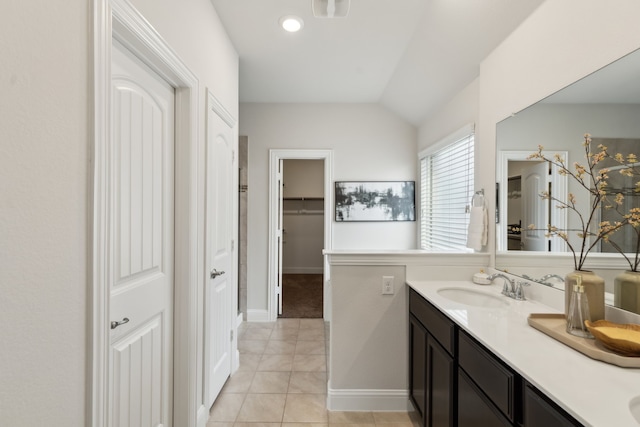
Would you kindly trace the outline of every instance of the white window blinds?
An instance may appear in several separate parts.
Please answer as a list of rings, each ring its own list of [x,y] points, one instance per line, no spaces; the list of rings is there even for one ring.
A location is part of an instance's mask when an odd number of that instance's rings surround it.
[[[453,142],[435,151],[420,156],[420,179],[421,185],[420,204],[421,208],[420,229],[420,243],[422,249],[435,250],[468,250],[466,247],[469,216],[466,210],[473,195],[474,183],[474,137],[473,128],[469,127],[465,136],[452,138]]]

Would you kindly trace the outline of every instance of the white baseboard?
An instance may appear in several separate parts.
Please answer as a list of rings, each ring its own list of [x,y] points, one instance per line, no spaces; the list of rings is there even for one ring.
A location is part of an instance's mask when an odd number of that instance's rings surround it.
[[[329,388],[327,398],[327,409],[334,411],[410,411],[412,408],[409,401],[408,390],[374,390],[368,389],[344,390],[336,390]]]
[[[250,322],[269,322],[270,320],[269,314],[268,310],[247,309],[247,321]]]
[[[323,267],[321,266],[319,267],[283,267],[282,273],[285,274],[323,274]]]

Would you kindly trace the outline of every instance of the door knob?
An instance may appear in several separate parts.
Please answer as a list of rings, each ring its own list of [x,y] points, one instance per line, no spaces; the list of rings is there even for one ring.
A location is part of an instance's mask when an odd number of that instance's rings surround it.
[[[121,321],[112,321],[110,325],[112,330],[116,328],[121,325],[125,324],[129,322],[129,318],[124,317]]]
[[[211,279],[215,279],[215,278],[224,274],[225,274],[225,271],[218,271],[214,268],[215,269],[212,269],[210,274]]]

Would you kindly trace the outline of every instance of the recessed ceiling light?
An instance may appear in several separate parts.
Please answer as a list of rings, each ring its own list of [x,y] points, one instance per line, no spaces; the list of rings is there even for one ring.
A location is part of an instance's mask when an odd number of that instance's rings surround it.
[[[280,18],[279,22],[281,27],[285,30],[289,32],[296,32],[303,28],[304,23],[302,19],[296,16],[291,15],[287,15]]]

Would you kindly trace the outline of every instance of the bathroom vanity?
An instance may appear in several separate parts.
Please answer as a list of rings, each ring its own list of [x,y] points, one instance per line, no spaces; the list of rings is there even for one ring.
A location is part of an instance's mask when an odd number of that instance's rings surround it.
[[[564,426],[640,426],[632,415],[630,405],[636,395],[640,395],[640,369],[621,368],[590,359],[529,326],[526,317],[531,313],[552,313],[557,311],[536,301],[516,301],[500,294],[501,285],[480,286],[467,282],[409,281],[409,391],[411,401],[424,426],[516,426],[533,427]]]

